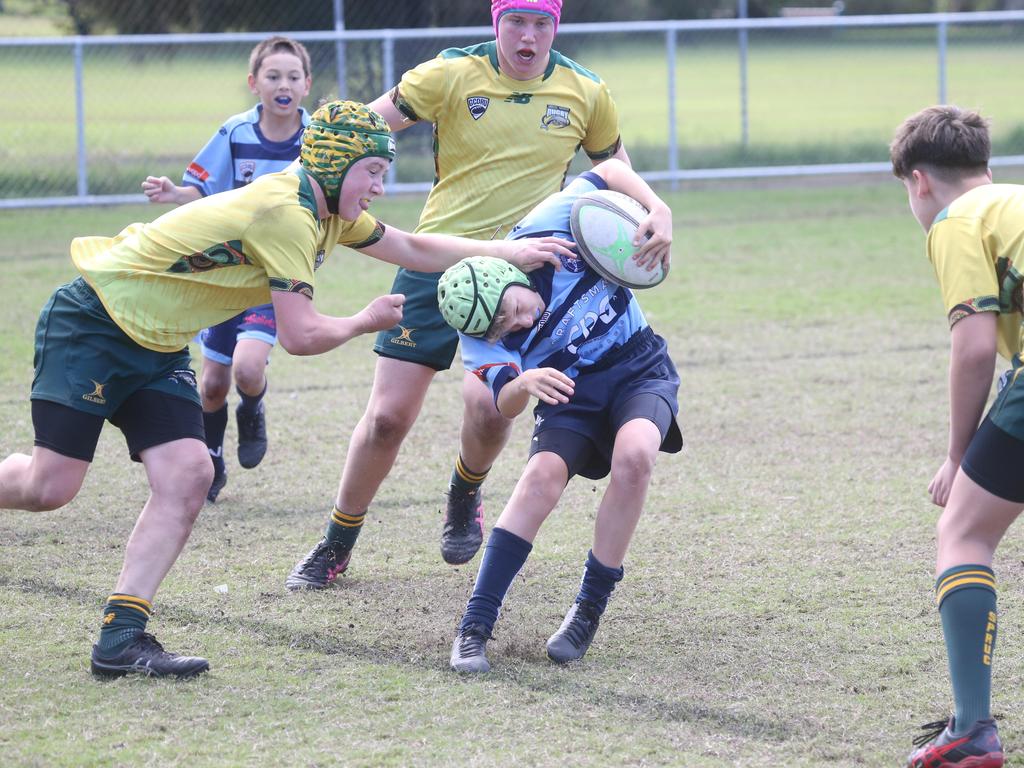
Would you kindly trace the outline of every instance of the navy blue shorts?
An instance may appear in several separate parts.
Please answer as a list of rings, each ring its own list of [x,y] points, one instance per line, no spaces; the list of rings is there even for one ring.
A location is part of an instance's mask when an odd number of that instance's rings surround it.
[[[204,357],[224,365],[231,365],[234,351],[237,341],[249,338],[259,340],[273,346],[277,339],[276,320],[272,304],[268,303],[248,309],[228,320],[204,330],[200,335],[201,350]]]
[[[661,452],[677,453],[684,443],[677,421],[679,377],[663,339],[647,327],[631,338],[629,342],[603,358],[597,365],[586,368],[576,376],[574,392],[568,403],[552,405],[540,402],[533,411],[536,424],[531,443],[531,455],[539,450],[553,450],[545,445],[567,442],[562,438],[544,436],[548,430],[564,430],[584,437],[594,447],[587,457],[578,457],[577,451],[565,458],[571,474],[579,474],[592,479],[601,479],[609,473],[616,432],[625,422],[638,417],[648,418],[658,425],[662,435]],[[658,399],[666,403],[667,409],[658,408]]]

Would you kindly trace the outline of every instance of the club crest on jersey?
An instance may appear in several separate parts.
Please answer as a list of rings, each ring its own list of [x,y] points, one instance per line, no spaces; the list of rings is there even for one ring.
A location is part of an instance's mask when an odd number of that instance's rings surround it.
[[[581,258],[566,256],[559,253],[559,257],[562,267],[569,272],[574,273],[584,272],[585,268],[585,263]]]
[[[239,162],[239,171],[243,180],[247,184],[251,182],[255,173],[256,167],[255,161],[249,160],[244,160]]]
[[[467,98],[467,106],[470,113],[474,120],[479,120],[486,111],[489,105],[489,97],[472,96]]]
[[[570,123],[570,108],[548,104],[546,113],[541,119],[541,127],[545,130],[552,128],[562,128],[567,127]]]

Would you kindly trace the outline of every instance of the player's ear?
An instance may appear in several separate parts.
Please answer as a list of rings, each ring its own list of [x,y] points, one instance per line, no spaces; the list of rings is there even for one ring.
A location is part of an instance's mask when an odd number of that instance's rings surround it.
[[[256,83],[256,78],[253,73],[249,73],[247,77],[247,81],[249,89],[253,94],[257,94]]]
[[[911,174],[912,186],[916,197],[922,198],[928,195],[931,190],[931,180],[928,174],[918,169],[912,169]]]

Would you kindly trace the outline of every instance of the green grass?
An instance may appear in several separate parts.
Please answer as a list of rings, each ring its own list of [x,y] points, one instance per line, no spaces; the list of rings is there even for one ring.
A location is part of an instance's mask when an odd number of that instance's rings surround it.
[[[244,472],[233,462],[221,503],[204,510],[190,542],[157,597],[153,629],[170,648],[209,656],[212,673],[189,684],[134,679],[102,684],[89,678],[88,652],[129,531],[147,495],[143,471],[128,462],[117,430],[105,429],[94,466],[79,497],[61,512],[0,514],[0,748],[8,765],[384,765],[879,766],[900,764],[917,725],[947,713],[950,701],[940,626],[931,595],[935,510],[924,491],[945,450],[947,330],[933,274],[900,186],[890,179],[841,185],[702,185],[667,196],[675,212],[674,270],[667,283],[641,297],[650,321],[668,340],[682,377],[683,454],[661,457],[622,581],[587,659],[566,670],[544,660],[543,645],[573,597],[604,482],[572,481],[511,592],[491,644],[491,675],[460,680],[445,669],[454,627],[472,587],[478,562],[452,569],[438,558],[441,494],[458,446],[460,376],[442,373],[369,517],[350,572],[325,594],[288,595],[282,579],[323,528],[351,431],[362,411],[373,374],[372,340],[364,337],[319,358],[299,359],[274,351],[268,405],[271,450],[259,469]],[[0,258],[6,297],[0,316],[0,455],[30,448],[32,437],[27,396],[31,378],[31,335],[38,310],[55,284],[74,275],[65,248],[75,233],[110,233],[158,211],[136,208],[0,213]],[[996,557],[1002,610],[994,709],[1012,757],[1024,744],[1024,649],[1019,607],[1024,599],[1024,545],[1011,534]],[[347,314],[390,286],[391,268],[339,249],[318,273],[317,304],[324,311]],[[488,481],[488,526],[495,519],[524,463],[531,423],[524,417]],[[420,200],[383,200],[377,214],[399,226],[413,222]]]
[[[738,58],[734,37],[718,34],[681,38],[676,71],[678,130],[682,167],[862,161],[883,161],[894,128],[905,116],[937,100],[936,50],[931,37],[909,32],[884,36],[853,32],[844,34],[752,35],[749,59],[749,145],[742,145]],[[99,194],[138,192],[138,183],[149,173],[179,178],[184,167],[227,116],[249,108],[253,99],[245,84],[244,67],[248,44],[154,49],[105,46],[85,50],[84,101],[90,192]],[[0,68],[9,74],[9,99],[20,107],[0,113],[0,195],[9,197],[74,194],[77,163],[72,55],[69,48],[0,48]],[[642,169],[667,168],[667,80],[663,36],[608,35],[599,47],[565,37],[568,52],[599,73],[609,84],[618,105],[624,141]],[[992,119],[996,153],[1024,153],[1024,102],[1018,98],[1017,64],[1024,53],[1024,38],[1003,32],[988,40],[976,30],[953,30],[950,37],[948,100],[980,109]],[[429,135],[402,135],[400,179],[428,181],[432,172]],[[336,93],[330,47],[319,44],[311,49],[318,67],[314,87],[317,95]],[[377,68],[375,47],[368,54],[351,56],[352,82],[367,79],[360,62]]]

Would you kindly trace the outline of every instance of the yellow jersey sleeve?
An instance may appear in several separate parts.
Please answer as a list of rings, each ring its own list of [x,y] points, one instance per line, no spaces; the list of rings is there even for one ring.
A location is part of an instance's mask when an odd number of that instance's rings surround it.
[[[246,252],[251,254],[253,261],[264,269],[271,291],[301,292],[312,299],[314,288],[314,269],[318,238],[317,227],[315,219],[300,207],[267,211],[251,224],[245,235],[244,242]]]
[[[367,247],[379,241],[383,235],[385,227],[383,223],[378,221],[371,215],[365,211],[353,222],[347,222],[338,235],[336,243],[357,249]]]
[[[415,121],[425,120],[435,122],[443,110],[447,93],[447,69],[445,57],[439,56],[407,71],[403,76],[393,97],[394,104],[408,119]]]
[[[985,311],[999,311],[999,291],[995,265],[984,247],[980,219],[972,217],[944,217],[940,217],[930,228],[927,239],[927,250],[938,280],[950,327],[965,316]]]
[[[599,161],[607,159],[615,154],[621,145],[618,114],[617,109],[607,85],[602,80],[596,92],[589,129],[582,143],[582,147],[592,161]]]

